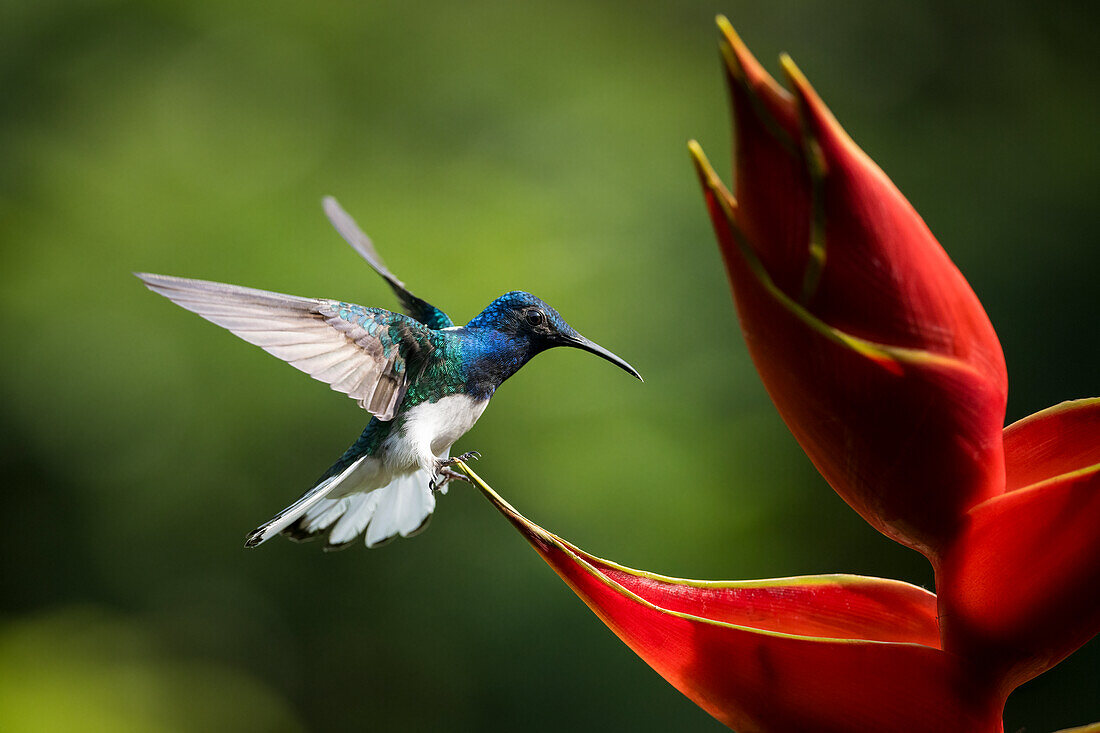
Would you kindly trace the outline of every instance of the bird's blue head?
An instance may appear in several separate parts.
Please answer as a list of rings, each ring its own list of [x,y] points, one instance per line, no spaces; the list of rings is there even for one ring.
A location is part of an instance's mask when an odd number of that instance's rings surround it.
[[[490,342],[494,342],[514,353],[518,363],[509,365],[505,378],[536,354],[549,348],[565,346],[581,349],[597,355],[615,364],[640,380],[638,372],[624,360],[580,334],[562,318],[556,310],[532,294],[521,291],[513,291],[505,294],[496,299],[468,324],[466,328],[483,333]]]

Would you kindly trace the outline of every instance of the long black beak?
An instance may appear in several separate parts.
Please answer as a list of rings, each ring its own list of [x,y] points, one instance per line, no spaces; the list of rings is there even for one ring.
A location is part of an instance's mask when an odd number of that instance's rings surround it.
[[[581,349],[597,355],[616,365],[639,380],[644,382],[640,374],[628,363],[613,353],[579,334],[574,334],[565,337],[563,345]]]

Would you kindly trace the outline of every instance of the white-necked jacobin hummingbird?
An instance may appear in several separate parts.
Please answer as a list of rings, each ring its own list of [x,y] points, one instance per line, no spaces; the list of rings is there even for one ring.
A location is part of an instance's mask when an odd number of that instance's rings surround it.
[[[384,265],[369,238],[332,197],[326,197],[323,208],[337,231],[391,286],[407,315],[335,300],[300,297],[226,284],[142,273],[136,273],[149,289],[227,329],[359,402],[373,416],[360,436],[306,493],[248,535],[245,547],[255,547],[280,532],[298,541],[328,533],[327,549],[344,548],[365,532],[365,544],[371,548],[398,536],[411,536],[425,528],[434,509],[436,491],[446,491],[446,481],[463,476],[449,468],[457,459],[449,458],[450,447],[473,426],[500,385],[538,353],[552,347],[569,346],[595,353],[641,379],[637,371],[622,359],[577,333],[553,308],[529,293],[514,290],[496,299],[465,326],[456,326],[445,313],[411,293]],[[479,455],[473,451],[458,458],[466,461]]]

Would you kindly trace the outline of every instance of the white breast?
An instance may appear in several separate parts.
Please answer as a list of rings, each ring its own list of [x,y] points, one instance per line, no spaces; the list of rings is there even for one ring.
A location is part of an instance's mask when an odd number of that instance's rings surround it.
[[[401,431],[408,442],[418,447],[422,451],[429,451],[433,456],[442,457],[450,447],[472,427],[484,411],[488,403],[488,399],[478,400],[462,394],[444,397],[435,402],[425,402],[411,408],[407,411]]]

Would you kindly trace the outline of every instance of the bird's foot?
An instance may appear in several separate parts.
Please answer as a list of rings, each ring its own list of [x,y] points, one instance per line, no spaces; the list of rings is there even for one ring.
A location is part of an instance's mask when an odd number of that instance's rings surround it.
[[[441,465],[445,467],[448,466],[453,465],[458,462],[467,462],[471,460],[476,460],[480,459],[481,455],[478,451],[470,451],[455,457],[450,457],[443,460]]]
[[[463,474],[448,467],[442,467],[430,482],[429,487],[432,492],[436,492],[442,490],[451,480],[458,480],[470,482],[469,478]]]
[[[437,461],[435,474],[429,483],[429,489],[433,492],[439,491],[451,480],[461,480],[469,482],[469,478],[463,474],[450,468],[455,463],[480,459],[480,453],[476,451],[470,451],[456,457],[451,457]]]

